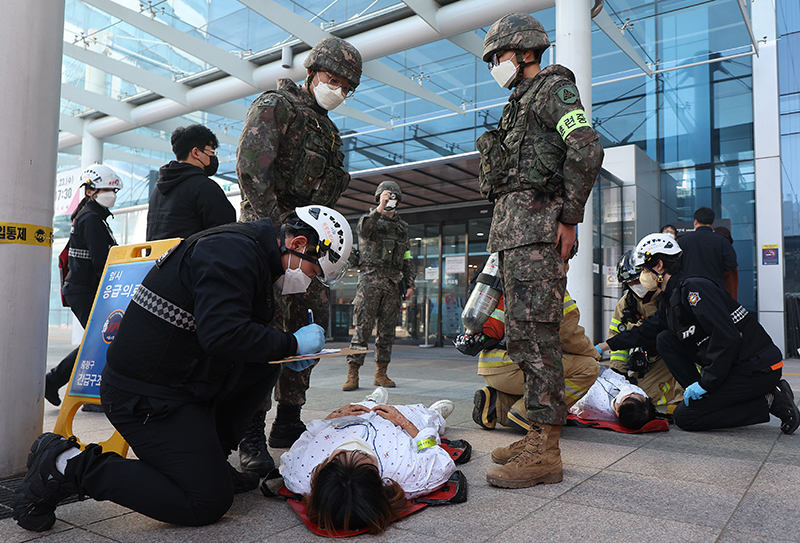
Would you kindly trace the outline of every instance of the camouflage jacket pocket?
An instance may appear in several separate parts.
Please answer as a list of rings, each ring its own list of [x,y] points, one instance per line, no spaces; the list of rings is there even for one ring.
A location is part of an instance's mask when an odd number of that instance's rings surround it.
[[[528,131],[527,139],[530,143],[530,148],[533,152],[531,159],[531,167],[527,173],[535,189],[551,194],[560,193],[563,187],[563,166],[566,155],[566,145],[556,132],[535,131]]]
[[[490,201],[494,201],[494,188],[501,184],[507,176],[507,171],[505,166],[507,159],[507,154],[504,143],[505,135],[505,131],[500,129],[493,129],[485,132],[477,139],[476,145],[481,157],[479,175],[479,187],[482,195]]]

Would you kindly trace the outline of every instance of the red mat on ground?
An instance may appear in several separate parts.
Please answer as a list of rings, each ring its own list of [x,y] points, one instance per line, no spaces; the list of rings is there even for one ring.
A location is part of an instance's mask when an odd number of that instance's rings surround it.
[[[622,433],[642,433],[668,431],[669,427],[668,421],[663,419],[656,419],[649,422],[638,430],[634,430],[623,427],[619,423],[610,421],[590,420],[581,419],[575,415],[570,413],[567,418],[567,424],[577,426],[595,428],[607,429]]]
[[[466,479],[461,471],[456,471],[445,484],[429,494],[408,501],[408,508],[402,513],[393,519],[392,522],[405,517],[422,509],[429,505],[436,505],[450,503],[461,503],[466,501]],[[340,532],[328,533],[315,524],[311,522],[306,513],[306,509],[301,500],[301,496],[294,494],[283,485],[277,492],[281,497],[285,498],[290,506],[311,531],[320,536],[339,538],[353,536],[369,532],[368,528],[346,532]],[[442,447],[450,453],[456,464],[460,464],[468,461],[471,454],[471,446],[463,440],[453,441],[442,438]],[[262,487],[262,492],[266,493]]]

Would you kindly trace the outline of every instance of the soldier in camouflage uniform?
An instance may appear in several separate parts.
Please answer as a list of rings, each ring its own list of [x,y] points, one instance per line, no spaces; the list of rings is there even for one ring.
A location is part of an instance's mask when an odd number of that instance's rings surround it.
[[[400,188],[394,181],[384,181],[378,185],[374,197],[379,206],[361,217],[358,224],[360,271],[360,276],[354,303],[355,331],[351,341],[351,348],[366,349],[377,317],[377,337],[375,343],[375,358],[377,369],[374,381],[374,386],[395,387],[395,383],[387,376],[387,368],[390,361],[396,326],[401,306],[402,280],[407,284],[406,299],[410,299],[413,294],[415,274],[409,248],[408,224],[395,215],[396,206],[402,199]],[[347,391],[358,389],[358,371],[364,363],[365,355],[348,355],[348,376],[342,390]]]
[[[307,70],[306,82],[299,87],[291,79],[279,79],[277,89],[264,92],[250,106],[237,150],[236,170],[242,195],[240,220],[248,221],[269,216],[278,228],[283,216],[296,207],[317,204],[333,208],[349,183],[349,173],[343,168],[344,156],[337,126],[328,118],[328,111],[339,105],[359,85],[362,68],[361,55],[355,47],[340,38],[328,37],[316,44],[303,63]],[[300,373],[282,369],[274,395],[279,407],[270,434],[270,445],[279,448],[289,447],[305,429],[300,417],[311,372],[310,368]],[[290,333],[308,324],[308,309],[312,309],[317,324],[327,328],[329,311],[329,288],[314,280],[305,293],[277,297],[276,325]],[[241,467],[263,473],[275,466],[266,448],[264,418],[271,405],[268,399],[261,411],[257,413],[240,448]]]
[[[541,54],[551,44],[540,22],[527,14],[509,14],[495,23],[485,36],[483,60],[488,62],[492,75],[501,86],[514,89],[504,110],[497,129],[486,131],[476,142],[481,158],[479,181],[481,193],[495,205],[487,250],[500,253],[500,266],[504,281],[507,348],[510,357],[524,371],[527,415],[532,424],[524,439],[493,451],[494,461],[503,464],[488,471],[487,481],[495,486],[520,488],[542,483],[556,483],[562,481],[562,465],[558,441],[567,414],[559,328],[563,312],[563,299],[566,285],[565,264],[576,235],[575,225],[582,221],[584,207],[602,164],[603,152],[598,136],[586,118],[572,72],[559,64],[540,69]]]

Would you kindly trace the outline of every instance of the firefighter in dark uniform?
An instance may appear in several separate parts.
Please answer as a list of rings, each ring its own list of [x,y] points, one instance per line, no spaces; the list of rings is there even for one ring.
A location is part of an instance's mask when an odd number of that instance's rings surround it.
[[[271,392],[282,366],[268,363],[291,355],[318,353],[325,341],[323,328],[312,323],[292,333],[268,327],[275,306],[274,283],[308,285],[315,276],[328,280],[345,267],[352,241],[349,227],[341,214],[320,205],[297,208],[276,233],[270,219],[224,225],[200,232],[181,242],[158,260],[135,293],[107,355],[100,392],[105,415],[133,449],[138,459],[127,459],[91,443],[82,453],[76,441],[51,433],[42,434],[32,446],[28,472],[13,502],[13,516],[23,528],[42,532],[55,523],[55,509],[60,499],[73,494],[111,501],[163,522],[192,526],[210,524],[219,519],[232,505],[234,490],[252,490],[258,485],[258,476],[250,471],[242,475],[226,462],[230,451],[235,450],[255,412]],[[297,373],[312,364],[314,360],[296,360],[283,364]]]
[[[662,292],[662,302],[656,315],[648,318],[642,325],[611,338],[600,348],[617,350],[638,346],[656,345],[671,372],[685,390],[684,401],[674,412],[675,423],[683,430],[694,431],[734,427],[767,422],[771,413],[781,420],[781,431],[792,434],[800,424],[800,412],[794,402],[793,393],[788,383],[781,379],[782,354],[755,317],[711,280],[700,277],[684,277],[681,272],[681,249],[673,237],[662,234],[650,234],[637,245],[634,264],[642,270],[640,280],[646,289],[656,285]]]
[[[86,328],[96,293],[101,281],[102,275],[110,248],[118,245],[106,220],[111,215],[110,208],[114,206],[117,192],[123,188],[122,181],[110,167],[102,164],[94,164],[83,171],[80,178],[85,196],[71,216],[72,223],[69,240],[69,272],[65,279],[62,289],[62,296],[82,326]],[[69,381],[78,352],[78,347],[71,352],[54,368],[45,376],[45,397],[52,405],[60,405],[61,401],[58,392]],[[83,411],[93,411],[96,406],[85,403]]]

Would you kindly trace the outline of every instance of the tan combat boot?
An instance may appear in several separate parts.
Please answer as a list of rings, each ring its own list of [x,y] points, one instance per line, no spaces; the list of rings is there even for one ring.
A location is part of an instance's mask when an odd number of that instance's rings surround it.
[[[381,386],[387,388],[394,388],[396,385],[387,375],[388,362],[377,362],[377,370],[375,375],[374,384],[376,386]]]
[[[498,464],[504,465],[512,458],[513,458],[522,452],[525,446],[524,438],[510,444],[509,446],[494,448],[491,454],[492,461]]]
[[[341,389],[344,391],[350,391],[358,389],[359,385],[359,371],[360,365],[352,362],[347,365],[349,365],[348,373],[346,382]]]
[[[524,488],[533,486],[541,483],[550,484],[561,482],[563,478],[563,469],[558,446],[561,430],[561,425],[539,425],[533,424],[531,429],[522,441],[524,446],[523,450],[504,465],[492,468],[487,474],[487,482],[495,486],[506,488]]]

